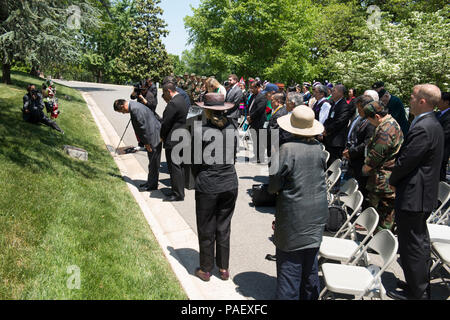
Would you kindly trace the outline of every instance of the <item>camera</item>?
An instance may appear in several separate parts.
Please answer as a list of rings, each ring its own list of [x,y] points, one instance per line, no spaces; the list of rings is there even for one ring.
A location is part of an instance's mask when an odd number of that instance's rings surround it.
[[[139,82],[134,84],[133,87],[133,91],[131,95],[131,99],[133,100],[138,99],[139,95],[144,95],[144,90],[145,92],[146,88],[147,90],[145,81],[141,81]]]

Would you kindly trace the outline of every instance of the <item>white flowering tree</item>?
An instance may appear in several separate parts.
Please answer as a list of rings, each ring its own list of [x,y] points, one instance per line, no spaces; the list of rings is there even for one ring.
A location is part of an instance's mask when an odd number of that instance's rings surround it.
[[[422,83],[432,83],[438,85],[443,91],[448,91],[450,81],[448,72],[450,64],[449,49],[450,30],[449,13],[449,8],[432,13],[412,12],[409,18],[401,23],[390,23],[387,18],[382,19],[380,27],[373,30],[367,28],[363,31],[365,40],[356,40],[351,50],[344,52],[335,51],[324,61],[330,77],[334,82],[341,82],[350,87],[354,87],[360,92],[370,88],[375,81],[384,81],[388,90],[395,95],[399,96],[404,102],[408,103],[413,86]]]

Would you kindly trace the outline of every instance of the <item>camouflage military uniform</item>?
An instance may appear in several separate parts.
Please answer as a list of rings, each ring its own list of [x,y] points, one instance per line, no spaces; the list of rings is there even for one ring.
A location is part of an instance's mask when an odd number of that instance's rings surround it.
[[[201,81],[197,81],[193,94],[193,98],[194,102],[196,102],[200,101],[200,96],[202,92],[202,88],[203,84]]]
[[[367,185],[368,195],[368,200],[371,206],[375,208],[380,216],[379,229],[389,229],[393,228],[394,218],[395,190],[390,186],[388,182],[395,164],[395,157],[399,151],[404,139],[403,134],[399,125],[391,115],[387,115],[386,117],[375,130],[374,135],[367,146],[365,164],[373,169],[369,173]]]
[[[191,103],[192,105],[194,102],[194,97],[195,89],[197,84],[195,80],[189,79],[186,86],[186,90],[185,90],[189,97],[190,97]]]

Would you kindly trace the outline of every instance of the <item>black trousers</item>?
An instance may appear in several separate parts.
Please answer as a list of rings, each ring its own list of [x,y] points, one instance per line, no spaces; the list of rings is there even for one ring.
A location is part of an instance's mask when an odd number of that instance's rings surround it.
[[[43,112],[38,112],[40,113],[28,113],[30,114],[24,113],[22,118],[26,121],[34,124],[41,123],[54,129],[60,132],[62,132],[62,131],[55,121],[52,120],[46,116]]]
[[[160,143],[158,147],[154,148],[152,152],[147,152],[149,161],[148,170],[148,177],[147,182],[148,186],[152,188],[156,188],[158,187],[160,163],[161,159],[162,144]]]
[[[173,195],[180,198],[184,198],[185,196],[184,188],[185,182],[184,183],[185,178],[184,171],[182,164],[175,164],[172,160],[172,149],[165,149],[166,159],[170,176],[171,184]]]
[[[420,298],[428,290],[429,294],[430,286],[431,250],[430,239],[426,221],[430,214],[428,213],[401,211],[397,210],[395,218],[397,226],[400,258],[401,264],[411,295],[416,298]]]
[[[326,149],[330,154],[330,158],[327,164],[328,168],[332,164],[338,159],[342,159],[342,154],[344,150],[344,147],[334,147],[326,145]]]
[[[255,155],[254,156],[258,162],[263,161],[264,161],[265,157],[265,153],[267,146],[267,129],[261,128],[259,129],[253,129],[251,132],[252,139],[253,143],[253,150]]]
[[[195,195],[196,201],[196,215],[200,252],[200,267],[203,272],[211,272],[214,267],[214,250],[216,247],[216,264],[221,269],[229,270],[230,245],[231,221],[234,211],[238,193],[238,189],[215,194],[204,193],[196,191]]]

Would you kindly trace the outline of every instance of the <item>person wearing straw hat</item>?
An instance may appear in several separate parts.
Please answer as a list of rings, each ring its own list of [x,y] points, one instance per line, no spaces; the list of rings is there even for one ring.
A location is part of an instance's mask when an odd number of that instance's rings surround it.
[[[235,207],[238,191],[238,180],[234,165],[238,141],[237,128],[231,119],[224,113],[234,107],[234,103],[226,103],[224,95],[217,93],[209,93],[205,95],[204,102],[195,103],[205,110],[207,123],[200,128],[201,134],[197,130],[194,134],[194,138],[199,136],[203,137],[200,164],[196,160],[193,168],[195,181],[196,218],[200,252],[200,267],[196,269],[195,275],[204,281],[209,281],[214,267],[214,252],[216,248],[215,262],[219,269],[220,278],[225,281],[230,277],[229,268],[231,221]],[[199,153],[193,156],[197,160]]]
[[[280,147],[279,154],[273,156],[274,167],[270,168],[269,186],[268,191],[273,194],[277,194],[277,203],[275,219],[274,243],[276,247],[277,267],[277,290],[276,295],[278,300],[318,300],[320,291],[320,285],[318,273],[318,253],[321,243],[324,230],[328,217],[328,206],[326,188],[326,158],[320,144],[315,137],[323,133],[324,127],[315,117],[313,110],[306,106],[297,106],[290,115],[284,116],[278,119],[279,126],[293,135],[292,139]]]

